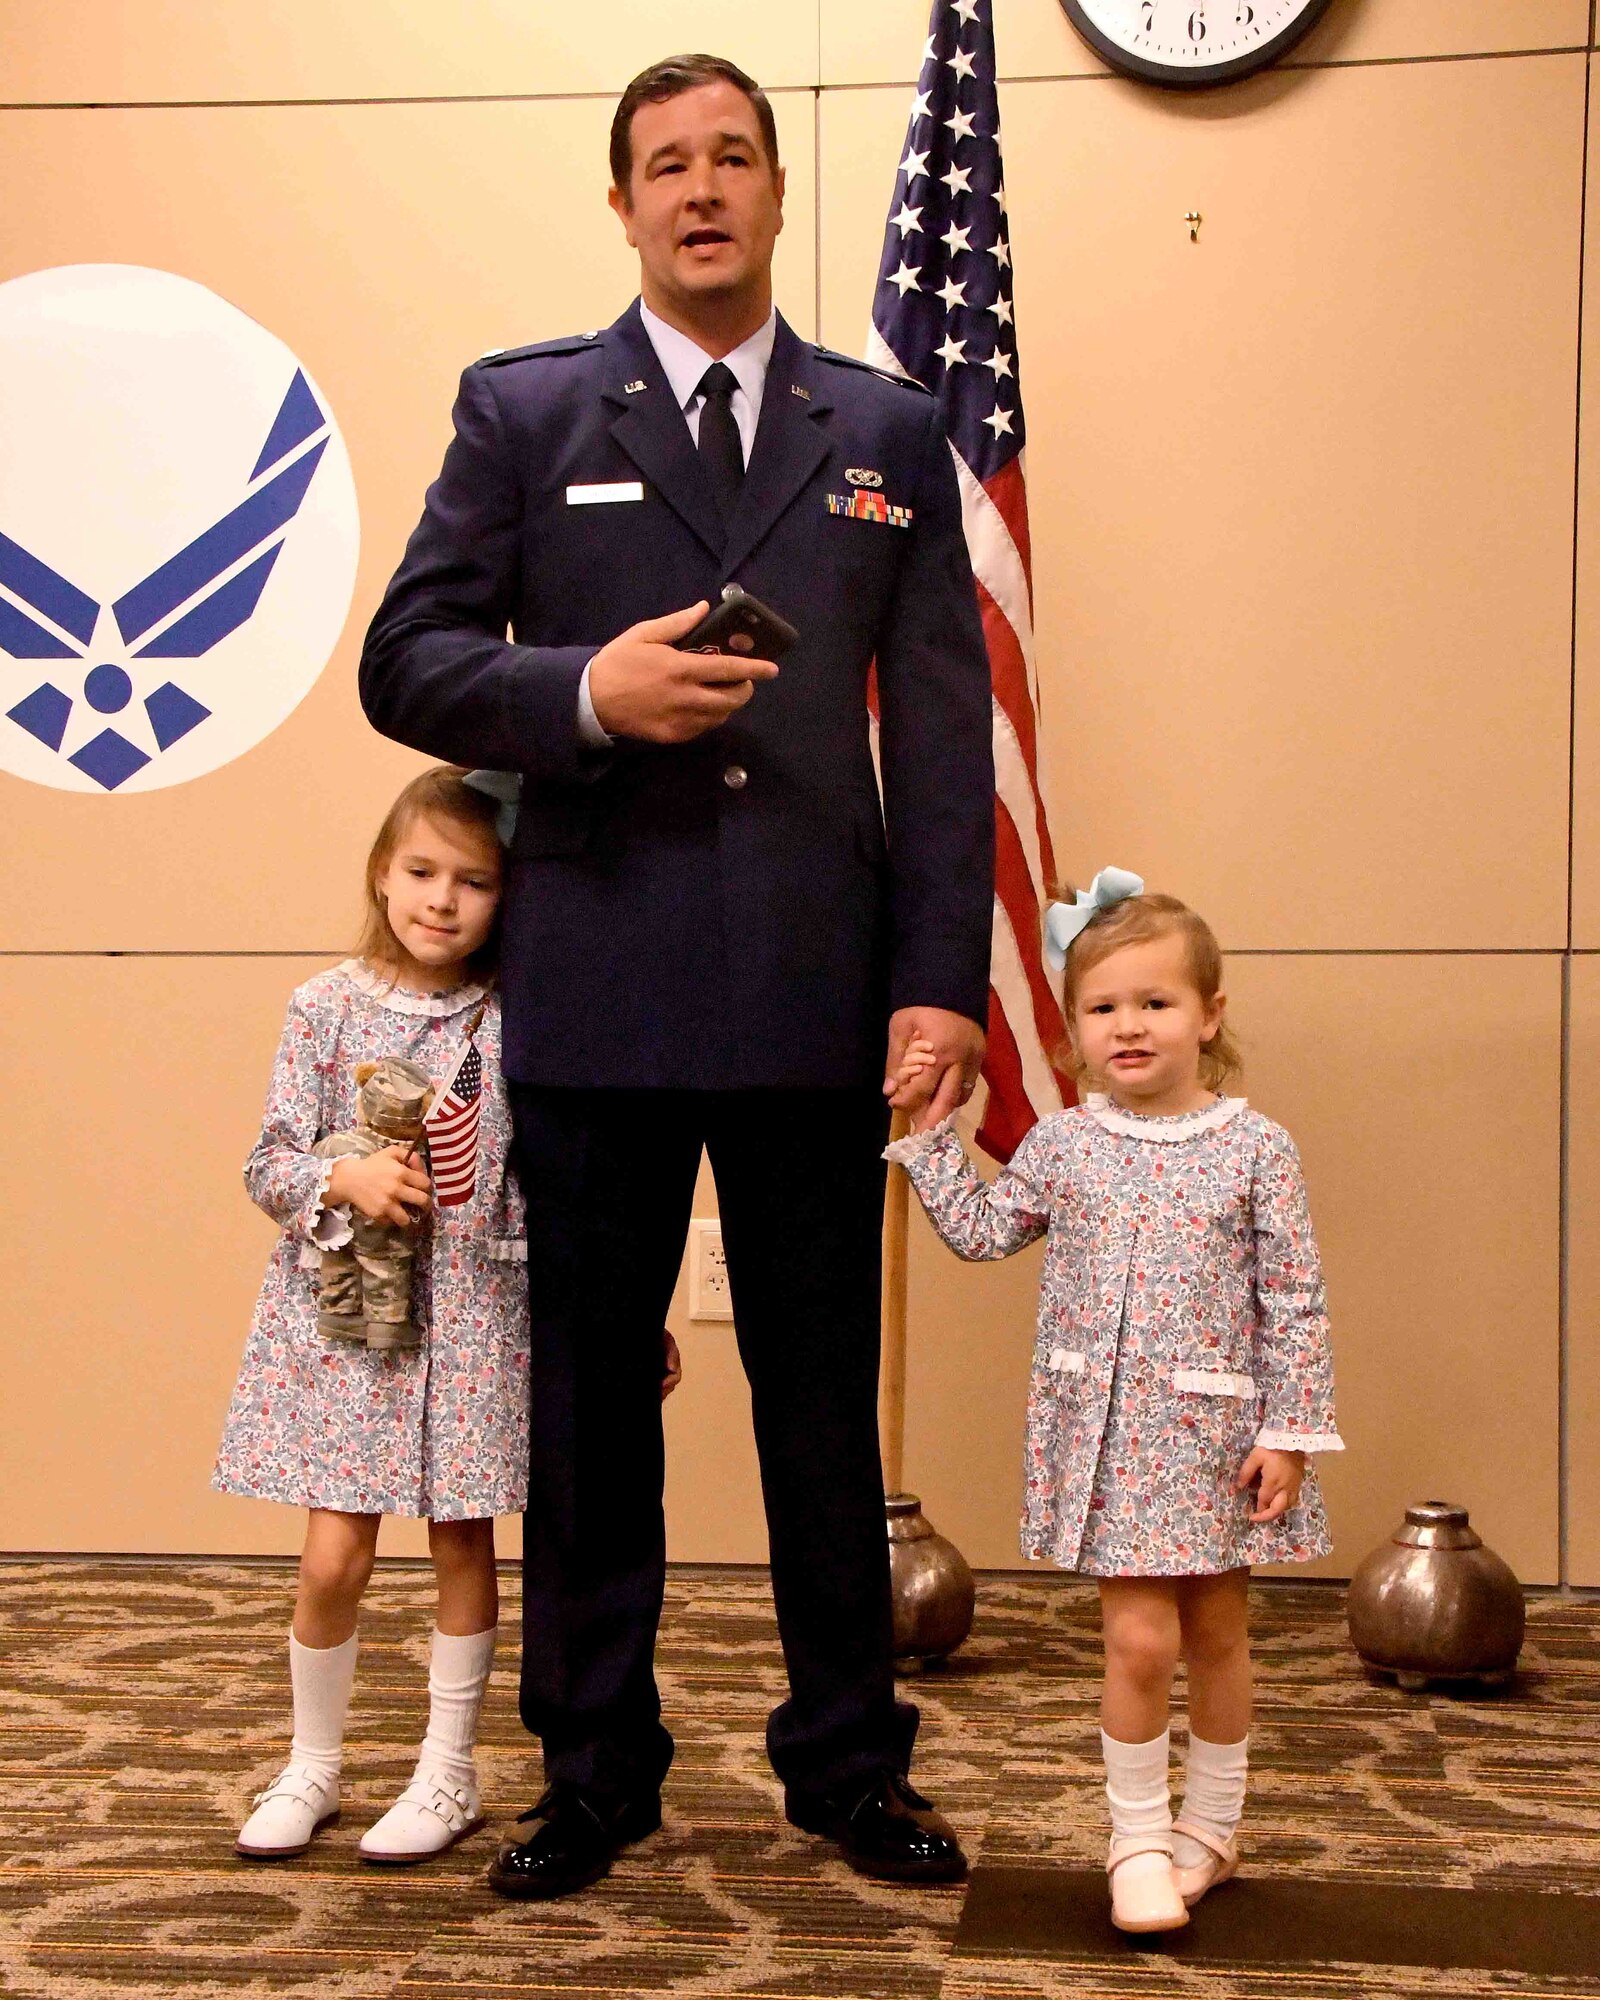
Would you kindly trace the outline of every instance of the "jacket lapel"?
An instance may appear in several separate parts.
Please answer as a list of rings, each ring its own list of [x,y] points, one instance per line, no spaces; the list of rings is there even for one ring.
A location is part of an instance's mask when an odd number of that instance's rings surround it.
[[[780,315],[762,397],[760,417],[746,475],[722,549],[724,574],[731,576],[776,523],[830,453],[828,437],[815,423],[831,409],[811,348],[797,337]]]
[[[619,408],[610,434],[714,556],[722,555],[727,534],[685,421],[640,318],[637,300],[607,332],[604,398]],[[643,383],[643,389],[628,390],[628,383]]]

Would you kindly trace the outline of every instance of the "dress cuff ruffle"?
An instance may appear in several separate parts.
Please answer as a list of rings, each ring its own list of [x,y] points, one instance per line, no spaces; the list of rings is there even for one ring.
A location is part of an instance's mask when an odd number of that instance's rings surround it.
[[[907,1167],[931,1151],[945,1135],[955,1136],[953,1128],[953,1113],[937,1125],[920,1134],[908,1135],[886,1146],[881,1156],[888,1163]]]
[[[1255,1441],[1257,1448],[1284,1451],[1296,1451],[1308,1454],[1345,1450],[1343,1439],[1335,1432],[1311,1435],[1299,1434],[1282,1429],[1264,1428],[1259,1432]]]
[[[319,1161],[320,1172],[303,1232],[308,1242],[320,1250],[333,1250],[342,1248],[352,1240],[353,1234],[349,1207],[346,1203],[331,1208],[324,1206],[333,1173],[338,1162],[335,1157]]]

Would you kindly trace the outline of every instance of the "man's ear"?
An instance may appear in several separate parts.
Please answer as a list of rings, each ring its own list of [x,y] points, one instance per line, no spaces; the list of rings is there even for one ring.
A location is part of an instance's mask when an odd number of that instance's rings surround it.
[[[786,188],[786,168],[780,167],[775,170],[773,177],[779,212],[777,231],[781,232],[785,220],[783,206]]]
[[[376,1062],[363,1062],[356,1065],[354,1074],[358,1089],[364,1086],[376,1072],[378,1067]]]
[[[607,191],[607,202],[623,226],[626,240],[630,247],[637,247],[632,228],[632,203],[628,194],[613,184]]]

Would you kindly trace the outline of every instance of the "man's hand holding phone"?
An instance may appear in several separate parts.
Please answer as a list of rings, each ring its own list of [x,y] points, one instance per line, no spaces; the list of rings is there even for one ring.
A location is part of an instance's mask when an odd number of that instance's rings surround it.
[[[681,644],[707,616],[710,606],[704,600],[680,611],[636,624],[599,649],[589,667],[589,692],[597,721],[607,733],[667,744],[685,743],[725,722],[752,698],[757,683],[777,677],[777,663],[760,657],[680,650]]]

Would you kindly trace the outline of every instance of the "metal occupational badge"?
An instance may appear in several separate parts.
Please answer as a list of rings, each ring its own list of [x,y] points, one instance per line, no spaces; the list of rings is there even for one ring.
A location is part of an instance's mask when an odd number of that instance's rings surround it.
[[[852,486],[878,489],[883,486],[883,475],[876,470],[863,468],[846,468],[845,478]]]

